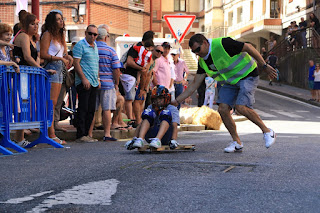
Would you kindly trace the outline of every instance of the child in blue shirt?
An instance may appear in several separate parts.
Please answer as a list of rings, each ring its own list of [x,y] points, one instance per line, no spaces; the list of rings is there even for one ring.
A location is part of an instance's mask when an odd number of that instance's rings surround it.
[[[150,147],[159,148],[163,145],[169,145],[171,149],[175,149],[179,145],[176,140],[177,138],[178,129],[177,127],[180,122],[179,113],[178,108],[170,104],[171,100],[171,96],[167,88],[161,85],[156,85],[153,89],[151,93],[151,99],[152,103],[142,114],[142,122],[137,128],[135,132],[135,137],[131,140],[126,143],[125,147],[129,150],[140,148],[144,146],[144,141],[148,142]]]

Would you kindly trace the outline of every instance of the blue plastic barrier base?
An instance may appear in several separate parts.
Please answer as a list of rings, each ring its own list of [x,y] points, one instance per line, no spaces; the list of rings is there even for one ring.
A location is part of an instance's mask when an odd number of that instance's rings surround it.
[[[5,155],[11,155],[14,154],[10,151],[1,146],[0,147],[0,153],[1,153]]]
[[[38,144],[43,143],[48,144],[56,148],[63,148],[65,147],[51,139],[47,136],[46,136],[41,132],[40,131],[40,135],[38,139],[34,141],[30,144],[25,147],[26,148],[30,148]]]
[[[0,152],[6,155],[10,155],[14,154],[10,151],[4,148],[4,147],[11,148],[17,151],[18,152],[23,152],[21,153],[28,152],[27,150],[21,147],[15,143],[13,142],[9,139],[5,137],[3,137],[0,141]]]

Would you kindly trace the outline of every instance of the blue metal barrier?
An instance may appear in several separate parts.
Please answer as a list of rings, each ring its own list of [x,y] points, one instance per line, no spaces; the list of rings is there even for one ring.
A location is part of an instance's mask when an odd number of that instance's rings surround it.
[[[27,66],[20,66],[20,74],[15,73],[12,67],[0,66],[0,86],[1,90],[0,97],[0,132],[3,136],[0,141],[0,153],[7,155],[14,154],[5,148],[10,148],[15,150],[18,152],[26,152],[28,151],[10,140],[10,131],[15,130],[36,128],[40,128],[40,137],[24,148],[29,148],[41,143],[46,143],[57,148],[63,148],[63,146],[48,137],[48,127],[51,127],[53,116],[53,107],[52,102],[50,99],[50,75],[45,69]]]

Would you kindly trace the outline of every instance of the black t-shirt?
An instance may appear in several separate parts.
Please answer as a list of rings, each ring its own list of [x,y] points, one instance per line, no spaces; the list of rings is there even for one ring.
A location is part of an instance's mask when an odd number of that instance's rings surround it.
[[[269,57],[268,55],[268,64],[274,68],[276,68],[276,63],[278,58],[276,58],[278,57],[274,55],[270,55]]]
[[[124,69],[123,74],[128,74],[136,78],[137,78],[137,74],[139,70],[133,68],[129,66],[127,66],[125,70]],[[132,56],[130,57],[135,58],[139,57],[138,52],[132,47],[134,46],[130,47],[129,51],[128,52],[128,56]],[[142,42],[139,42],[135,45],[138,46],[142,46]]]
[[[222,44],[225,50],[228,54],[231,57],[236,56],[234,55],[240,54],[243,48],[244,44],[243,42],[236,41],[229,37],[227,37],[222,39]],[[211,55],[210,54],[207,60],[205,60],[205,62],[211,71],[218,71],[213,63]],[[247,77],[251,76],[255,77],[259,75],[258,70],[257,68],[250,73],[249,74]],[[198,67],[197,74],[202,74],[206,73],[204,69],[201,67],[199,63],[198,62]]]
[[[302,32],[306,32],[307,24],[307,22],[305,21],[301,22],[299,24],[300,30],[303,26],[304,28],[300,31]]]

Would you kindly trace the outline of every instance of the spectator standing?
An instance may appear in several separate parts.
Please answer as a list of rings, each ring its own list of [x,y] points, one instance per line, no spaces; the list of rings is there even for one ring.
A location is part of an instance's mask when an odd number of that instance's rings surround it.
[[[320,102],[320,65],[318,62],[316,65],[316,68],[314,72],[314,89],[313,87],[315,94],[315,101]]]
[[[274,54],[275,53],[271,51],[269,56],[267,57],[266,62],[272,67],[276,70],[277,70],[278,57]],[[270,79],[269,85],[273,86],[272,85],[272,79]],[[278,80],[278,77],[277,78]]]
[[[154,70],[153,87],[158,85],[162,85],[166,87],[168,89],[170,88],[171,78],[171,67],[170,62],[168,57],[170,50],[171,46],[168,42],[164,42],[161,46],[163,47],[163,53],[161,57],[156,60]]]
[[[304,19],[304,17],[301,17],[301,22],[299,23],[300,35],[301,44],[302,48],[307,48],[307,42],[306,33],[307,23]]]
[[[274,35],[270,35],[270,40],[266,42],[266,43],[268,50],[269,51],[276,46],[276,42],[277,43],[275,39]]]
[[[209,101],[209,106],[212,110],[213,109],[213,105],[215,96],[215,89],[217,85],[217,81],[212,78],[213,77],[207,76],[205,79],[206,87],[205,97],[204,104],[206,107]]]
[[[313,60],[309,60],[309,69],[308,82],[309,88],[311,92],[311,99],[308,100],[311,101],[316,101],[316,96],[314,88],[314,73],[316,66],[315,68],[314,62]]]
[[[261,49],[261,53],[260,53],[264,60],[266,60],[266,59],[268,56],[267,52],[265,48],[266,47],[262,47]]]
[[[176,78],[174,82],[175,92],[175,98],[179,96],[183,91],[184,87],[184,85],[186,85],[187,78],[189,73],[189,70],[184,60],[180,59],[180,55],[177,49],[174,49],[171,53],[171,54],[173,58],[175,69]],[[178,109],[180,109],[180,105],[179,103]]]
[[[20,72],[19,67],[15,62],[11,60],[11,56],[10,52],[12,51],[10,46],[11,46],[10,42],[12,35],[13,31],[10,25],[4,23],[0,23],[0,61],[1,65],[12,66],[16,71],[18,73]]]
[[[16,63],[11,60],[10,51],[11,53],[10,42],[12,35],[12,29],[9,25],[4,23],[0,23],[0,65],[12,66],[18,74],[20,72],[19,67]],[[14,140],[19,146],[24,147],[31,143],[24,139],[24,130],[17,130],[14,136]]]
[[[319,34],[320,32],[320,25],[319,20],[315,15],[314,13],[311,13],[309,17],[310,21],[310,27],[313,27],[315,31]],[[319,42],[316,34],[313,33],[312,38],[313,46],[314,48],[318,48],[319,46]]]
[[[55,109],[53,125],[48,128],[48,134],[50,138],[61,144],[67,144],[64,140],[59,139],[55,134],[55,128],[60,130],[67,131],[59,126],[58,123],[60,119],[60,109],[62,104],[62,100],[65,96],[66,90],[65,83],[63,87],[62,86],[64,79],[64,72],[66,72],[68,67],[72,64],[73,60],[71,56],[68,56],[66,43],[65,38],[65,26],[63,16],[61,11],[57,10],[52,10],[46,17],[44,25],[42,27],[42,32],[40,44],[40,52],[41,58],[45,60],[44,68],[48,70],[49,69],[56,70],[56,74],[51,77],[51,92],[50,96],[53,104],[53,109]],[[61,96],[60,99],[61,104],[57,104],[59,96]],[[58,109],[54,108],[58,105]],[[60,94],[62,88],[62,94]]]
[[[236,110],[258,126],[259,126],[264,135],[265,145],[267,149],[275,142],[276,136],[273,130],[267,128],[259,116],[252,108],[254,101],[254,93],[258,83],[259,75],[256,62],[264,67],[264,71],[271,77],[276,77],[276,72],[271,66],[267,65],[257,50],[252,45],[234,40],[230,38],[220,38],[208,39],[201,34],[194,34],[189,41],[189,45],[193,53],[199,56],[199,68],[193,82],[172,104],[176,106],[193,93],[201,84],[205,78],[207,73],[216,80],[224,83],[219,90],[219,95],[218,100],[219,108],[218,110],[225,125],[233,139],[229,146],[225,148],[224,152],[234,152],[242,149],[243,147],[237,132],[235,123],[230,114],[230,110],[235,106]]]
[[[94,116],[96,99],[97,89],[99,86],[99,57],[98,48],[95,42],[96,38],[98,35],[98,31],[96,25],[89,25],[86,29],[85,34],[85,38],[80,41],[74,46],[73,52],[75,71],[76,69],[75,83],[78,95],[77,125],[77,138],[79,142],[94,142],[95,140],[88,136],[89,130]]]
[[[19,66],[20,65],[32,66],[36,67],[41,68],[40,63],[40,59],[38,56],[38,52],[36,47],[36,43],[34,42],[33,38],[38,32],[38,21],[35,15],[30,13],[26,12],[21,14],[21,21],[19,24],[21,28],[20,32],[16,34],[13,40],[14,47],[13,51],[13,55]],[[31,143],[25,140],[24,139],[23,132],[18,131],[17,133],[16,142],[20,143],[24,147]],[[51,73],[55,73],[55,70],[46,70]]]
[[[135,45],[129,49],[127,57],[126,66],[120,79],[122,83],[124,89],[125,97],[125,107],[127,115],[129,119],[133,120],[133,111],[132,106],[135,99],[136,93],[136,88],[138,73],[142,73],[146,72],[145,64],[150,62],[149,57],[151,61],[151,54],[145,49],[155,45],[153,43],[154,31],[148,31],[144,33],[141,43],[140,41]],[[135,127],[138,126],[133,123],[129,123]],[[148,45],[145,45],[147,41]],[[140,50],[141,54],[139,55]],[[141,91],[142,93],[145,91]]]
[[[147,71],[149,68],[151,64],[152,56],[152,52],[154,48],[154,44],[152,40],[151,39],[144,42],[144,47],[146,48],[144,52],[148,51],[146,56],[144,58],[142,52],[142,47],[136,46],[132,47],[138,52],[139,52],[139,58],[137,62],[137,63],[141,65],[139,61],[145,61],[144,65],[143,66],[146,68],[144,72],[138,72],[136,86],[137,90],[136,91],[135,99],[133,103],[133,111],[135,118],[135,122],[132,124],[134,128],[135,127],[139,124],[141,123],[141,116],[144,106],[147,91],[145,87]]]
[[[119,91],[118,87],[119,83],[120,71],[121,65],[115,50],[111,47],[107,45],[108,33],[105,28],[98,28],[98,36],[96,42],[98,48],[99,54],[99,70],[100,82],[101,88],[97,90],[96,105],[96,110],[98,110],[100,103],[102,108],[102,119],[104,130],[104,134],[103,141],[116,141],[117,139],[112,137],[110,133],[111,125],[111,110],[116,110],[117,92]],[[93,119],[91,127],[89,132],[89,136],[92,137],[92,132],[95,121]]]

